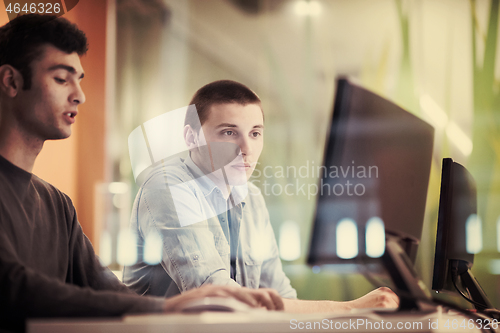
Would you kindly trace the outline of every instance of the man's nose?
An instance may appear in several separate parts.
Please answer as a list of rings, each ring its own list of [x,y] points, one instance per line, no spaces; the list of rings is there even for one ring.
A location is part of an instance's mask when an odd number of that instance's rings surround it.
[[[252,153],[252,149],[251,144],[247,138],[242,138],[239,143],[241,154],[245,156],[248,155],[250,155]]]
[[[82,88],[81,87],[80,83],[75,83],[74,91],[73,92],[70,97],[70,102],[77,104],[77,105],[85,103],[86,99],[85,95]]]

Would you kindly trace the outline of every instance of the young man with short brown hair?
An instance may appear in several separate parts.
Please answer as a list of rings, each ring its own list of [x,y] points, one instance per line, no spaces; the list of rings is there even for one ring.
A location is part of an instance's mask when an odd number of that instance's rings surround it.
[[[161,236],[163,247],[163,259],[159,265],[150,265],[143,260],[139,251],[139,263],[125,268],[124,281],[130,288],[143,295],[171,296],[209,283],[254,288],[273,288],[283,297],[285,310],[296,312],[326,312],[368,307],[396,307],[400,301],[389,288],[379,288],[358,299],[346,302],[296,300],[297,295],[283,271],[274,234],[264,199],[256,186],[247,181],[256,167],[264,142],[264,116],[260,99],[252,90],[240,83],[228,80],[222,80],[207,84],[196,92],[186,112],[184,139],[190,154],[185,158],[175,157],[156,164],[141,187],[134,203],[131,221],[132,229],[137,233],[139,249],[144,248],[148,235],[155,234]]]

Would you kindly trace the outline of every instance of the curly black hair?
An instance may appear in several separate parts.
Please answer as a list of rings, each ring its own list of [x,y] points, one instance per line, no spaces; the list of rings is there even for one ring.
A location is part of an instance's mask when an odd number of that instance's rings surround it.
[[[30,64],[41,55],[42,46],[49,44],[60,50],[69,54],[75,52],[80,56],[84,55],[88,49],[87,39],[84,32],[78,29],[76,25],[63,18],[49,15],[27,14],[16,18],[0,28],[0,66],[7,64],[12,66],[18,70],[21,74],[24,82],[23,89],[27,90],[31,88],[31,80],[32,74]]]

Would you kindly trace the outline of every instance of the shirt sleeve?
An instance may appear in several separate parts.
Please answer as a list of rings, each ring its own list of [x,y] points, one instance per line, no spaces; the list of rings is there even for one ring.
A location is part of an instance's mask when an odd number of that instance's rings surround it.
[[[68,273],[66,282],[77,285],[81,287],[90,287],[95,290],[110,291],[126,294],[136,295],[128,288],[107,268],[102,266],[94,251],[92,244],[83,232],[81,226],[77,220],[76,213],[73,206],[71,206],[73,210],[73,216],[69,246],[69,262]]]
[[[111,273],[101,266],[96,258],[90,242],[84,235],[78,222],[75,214],[72,221],[73,228],[71,232],[69,248],[71,254],[68,270],[68,281],[61,281],[34,270],[26,265],[17,257],[15,240],[9,239],[0,225],[0,322],[9,323],[16,325],[22,324],[26,318],[35,317],[86,317],[117,316],[129,313],[154,312],[162,311],[165,299],[152,297],[141,297],[130,293],[121,285],[117,279],[109,278]]]
[[[140,190],[137,200],[137,221],[139,236],[144,239],[152,232],[159,234],[163,241],[163,249],[161,265],[177,286],[181,292],[208,284],[240,286],[231,278],[227,268],[220,255],[221,247],[228,247],[226,239],[219,239],[222,232],[218,220],[207,218],[218,214],[210,211],[200,203],[204,198],[198,198],[203,194],[197,191],[191,183],[167,179],[165,174],[159,173],[152,177]],[[229,249],[226,250],[229,256]]]

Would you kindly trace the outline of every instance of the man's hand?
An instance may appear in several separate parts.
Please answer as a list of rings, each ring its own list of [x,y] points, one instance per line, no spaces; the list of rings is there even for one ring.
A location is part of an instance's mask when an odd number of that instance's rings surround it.
[[[250,293],[251,296],[257,303],[256,307],[264,307],[270,310],[284,310],[284,305],[283,301],[281,297],[276,290],[268,288],[252,289],[242,287],[243,291]]]
[[[397,308],[399,305],[399,299],[397,295],[389,288],[385,287],[381,287],[357,299],[347,302],[349,307],[352,309],[357,308]]]
[[[210,285],[206,285],[199,288],[193,289],[173,297],[166,300],[164,308],[165,312],[173,312],[177,310],[178,306],[182,303],[200,298],[209,297],[232,297],[253,307],[264,307],[270,310],[283,310],[284,307],[282,299],[276,291],[272,289],[251,289],[243,287]]]

